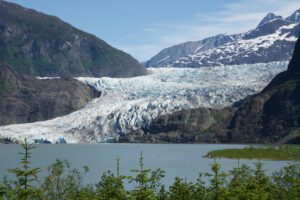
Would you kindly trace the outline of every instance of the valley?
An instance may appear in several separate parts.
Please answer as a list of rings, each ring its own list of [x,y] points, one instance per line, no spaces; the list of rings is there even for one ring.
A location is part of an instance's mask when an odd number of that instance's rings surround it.
[[[149,69],[149,75],[132,78],[95,78],[79,77],[78,80],[98,90],[101,94],[100,98],[97,98],[89,103],[83,108],[68,115],[47,121],[15,125],[4,126],[0,127],[0,136],[4,138],[19,139],[28,138],[31,142],[35,139],[43,139],[55,143],[61,138],[65,138],[68,143],[92,143],[103,142],[111,140],[118,141],[119,136],[126,135],[142,129],[146,129],[156,117],[168,114],[181,110],[186,110],[199,107],[220,109],[230,105],[248,96],[259,92],[279,73],[287,69],[288,62],[274,62],[274,63],[234,66],[212,67],[195,69],[161,68],[157,68]]]
[[[192,42],[183,43],[164,49],[145,63],[140,63],[128,54],[111,46],[103,40],[83,31],[56,17],[4,1],[0,1],[0,17],[6,20],[0,21],[0,70],[1,74],[0,79],[0,138],[6,143],[26,139],[31,142],[42,143],[104,143],[108,142],[137,143],[298,143],[299,111],[298,79],[299,65],[297,54],[299,47],[298,37],[300,29],[299,9],[291,13],[286,17],[270,13],[260,20],[257,26],[245,32],[230,34],[220,34]]]
[[[300,196],[300,0],[283,1],[279,0],[263,1],[252,0],[204,1],[102,1],[0,0],[0,176],[0,200],[71,200],[199,200],[280,199],[297,200]]]

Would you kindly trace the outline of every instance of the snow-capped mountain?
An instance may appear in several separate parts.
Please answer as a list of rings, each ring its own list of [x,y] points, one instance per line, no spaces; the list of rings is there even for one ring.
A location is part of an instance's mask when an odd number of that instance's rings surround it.
[[[257,27],[260,27],[269,22],[276,19],[283,19],[283,18],[282,16],[278,16],[273,13],[268,13],[261,21],[258,25]]]
[[[201,107],[222,108],[242,99],[247,96],[258,92],[267,85],[274,76],[287,68],[287,62],[272,62],[274,63],[232,66],[208,67],[195,69],[187,68],[182,69],[174,68],[152,68],[149,75],[132,78],[96,78],[82,77],[77,79],[82,82],[92,86],[97,90],[101,92],[101,97],[94,100],[88,104],[82,109],[65,116],[46,121],[32,123],[4,126],[0,127],[0,138],[23,139],[27,137],[29,141],[40,140],[47,140],[51,142],[57,142],[63,139],[68,143],[89,143],[102,142],[112,138],[118,138],[119,135],[124,135],[148,126],[152,120],[159,116],[181,110]]]
[[[207,38],[199,41],[180,44],[163,50],[145,63],[146,67],[204,67],[211,66],[234,65],[246,64],[263,63],[278,61],[287,61],[291,58],[293,49],[300,31],[300,9],[285,19],[272,13],[267,14],[261,21],[256,28],[245,33],[231,35],[223,34]]]
[[[300,23],[300,9],[299,9],[292,14],[292,15],[287,18],[287,20],[292,22],[295,23]]]
[[[146,66],[149,67],[166,66],[175,61],[179,59],[190,55],[196,52],[207,51],[214,48],[218,47],[227,43],[232,42],[240,38],[241,38],[242,35],[238,34],[234,35],[220,34],[215,36],[207,38],[206,38],[202,40],[194,42],[188,42],[173,46],[165,49],[145,63]]]

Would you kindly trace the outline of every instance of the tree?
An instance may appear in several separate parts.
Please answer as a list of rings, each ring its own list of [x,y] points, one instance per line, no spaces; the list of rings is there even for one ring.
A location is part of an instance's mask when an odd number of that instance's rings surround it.
[[[40,168],[30,168],[30,166],[31,150],[35,148],[34,144],[29,144],[26,139],[23,141],[19,141],[19,143],[25,152],[18,153],[24,157],[21,159],[21,163],[22,167],[20,168],[9,169],[10,173],[14,174],[17,179],[16,183],[15,184],[15,189],[14,196],[13,198],[21,200],[25,200],[29,199],[31,200],[37,198],[39,194],[39,191],[33,186],[33,182],[38,180],[38,173],[40,172]]]
[[[271,189],[270,182],[270,178],[265,174],[265,170],[263,170],[263,165],[260,160],[258,161],[260,162],[256,163],[256,167],[254,173],[254,184],[255,182],[254,189],[256,198],[261,199],[261,200],[268,199],[270,198],[269,194]]]
[[[144,161],[143,152],[141,152],[139,162],[139,167],[141,168],[137,169],[131,170],[134,174],[135,172],[137,176],[129,177],[130,183],[134,182],[138,184],[137,185],[133,191],[133,194],[137,200],[151,200],[155,199],[156,194],[158,193],[161,188],[160,180],[164,177],[164,171],[160,169],[157,169],[153,171],[150,169],[145,169],[144,165]]]
[[[1,183],[0,186],[0,198],[1,200],[4,199],[4,195],[6,194],[6,189],[4,185],[4,184]]]
[[[211,169],[213,173],[209,175],[213,178],[210,179],[211,186],[210,188],[212,193],[213,199],[214,200],[219,200],[226,199],[227,192],[225,187],[224,186],[226,175],[225,173],[220,171],[220,165],[214,159],[214,163],[211,165]]]
[[[124,187],[123,181],[123,177],[119,176],[114,176],[114,174],[109,171],[107,172],[106,172],[102,175],[101,180],[96,186],[97,194],[97,199],[104,200],[124,200],[128,199],[125,197],[127,196],[126,191]]]
[[[249,183],[251,180],[253,170],[251,170],[248,166],[243,164],[240,168],[239,164],[238,163],[238,167],[230,171],[229,174],[232,177],[228,186],[230,197],[232,197],[232,199],[249,199],[249,191],[250,191],[248,187]]]
[[[272,194],[273,199],[281,199],[285,200],[294,199],[300,199],[300,165],[298,164],[295,164],[284,167],[282,170],[273,174],[272,179],[274,183],[274,185],[272,188]]]
[[[41,188],[43,192],[43,199],[47,199],[51,200],[53,199],[57,200],[72,199],[80,199],[80,192],[82,188],[83,175],[81,174],[79,170],[75,169],[72,169],[71,166],[68,161],[64,160],[63,161],[58,159],[57,159],[55,163],[49,166],[47,170],[48,174],[42,184]],[[84,176],[89,170],[87,166],[83,167],[84,172]]]
[[[174,183],[170,188],[170,200],[191,200],[193,195],[191,189],[192,183],[188,183],[187,181],[182,179],[183,178],[176,177]]]
[[[120,174],[120,159],[121,158],[117,157],[116,162],[116,177],[112,172],[108,171],[106,172],[102,175],[101,180],[96,186],[97,194],[97,199],[104,200],[125,200],[129,198],[124,186],[123,180],[127,178],[126,177]]]
[[[162,185],[161,188],[160,188],[156,198],[158,200],[168,200],[169,198],[169,193],[166,189],[164,185]]]

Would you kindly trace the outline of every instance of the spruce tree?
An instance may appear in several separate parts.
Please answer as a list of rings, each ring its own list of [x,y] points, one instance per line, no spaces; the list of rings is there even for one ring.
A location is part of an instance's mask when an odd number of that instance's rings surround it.
[[[143,152],[141,151],[139,162],[139,169],[135,169],[130,171],[137,174],[135,175],[137,176],[129,177],[130,181],[130,182],[134,182],[138,185],[134,188],[133,194],[137,200],[154,200],[157,193],[158,194],[160,189],[160,180],[164,177],[164,173],[161,169],[157,169],[152,171],[151,169],[145,169],[144,165],[144,161]]]
[[[26,139],[23,141],[19,141],[19,143],[25,152],[18,153],[23,156],[21,160],[21,168],[17,168],[9,169],[9,173],[10,172],[15,175],[17,179],[15,187],[15,199],[24,200],[29,200],[36,199],[38,195],[38,191],[33,185],[34,182],[38,180],[38,173],[40,172],[40,168],[31,168],[30,165],[30,160],[32,152],[31,151],[36,147],[32,144],[29,144]]]
[[[124,179],[126,179],[126,177],[120,174],[120,160],[119,155],[116,160],[116,177],[112,172],[108,171],[106,172],[102,175],[101,180],[96,186],[97,199],[102,200],[126,200],[129,198],[124,186]]]

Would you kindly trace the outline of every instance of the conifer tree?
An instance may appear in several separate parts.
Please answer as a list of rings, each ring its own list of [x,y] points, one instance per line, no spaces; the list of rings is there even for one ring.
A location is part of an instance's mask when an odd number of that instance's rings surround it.
[[[33,182],[38,180],[38,173],[40,172],[40,168],[31,168],[30,165],[30,160],[32,152],[31,151],[36,147],[32,144],[29,144],[26,139],[23,141],[19,142],[24,151],[25,152],[18,153],[23,156],[21,160],[21,166],[23,167],[19,168],[9,169],[9,173],[10,172],[15,175],[17,179],[15,187],[15,192],[14,194],[16,199],[23,200],[31,200],[37,198],[38,194],[38,190],[33,186]]]
[[[134,182],[138,185],[133,192],[133,194],[137,200],[151,200],[155,199],[156,194],[159,192],[160,186],[160,180],[164,177],[164,173],[161,169],[157,169],[153,171],[150,169],[145,169],[144,164],[144,160],[143,153],[142,150],[140,154],[139,165],[139,169],[130,170],[134,173],[136,173],[136,176],[130,177],[129,176],[130,182]]]
[[[1,182],[0,187],[0,198],[1,200],[4,199],[4,196],[6,192],[6,188],[5,187]]]
[[[126,178],[125,176],[121,175],[120,170],[120,160],[119,155],[116,160],[116,176],[111,172],[110,171],[106,172],[102,175],[101,180],[98,184],[96,184],[97,195],[97,199],[102,200],[126,200],[129,198],[124,186],[124,183],[123,183]]]
[[[212,174],[211,176],[213,177],[210,179],[211,185],[211,191],[213,194],[213,200],[220,200],[225,199],[226,195],[226,189],[222,186],[224,186],[224,182],[226,177],[226,174],[223,172],[221,172],[221,169],[219,164],[218,164],[215,159],[214,162],[211,166]]]

